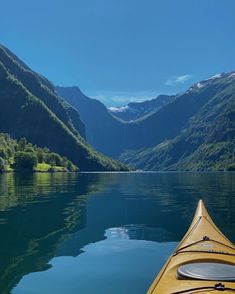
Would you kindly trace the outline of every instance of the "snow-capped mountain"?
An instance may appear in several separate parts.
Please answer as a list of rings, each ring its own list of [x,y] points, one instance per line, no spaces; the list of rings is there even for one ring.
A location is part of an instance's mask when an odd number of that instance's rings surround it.
[[[171,102],[175,99],[175,96],[163,95],[159,95],[159,96],[153,99],[144,101],[145,102],[132,102],[125,106],[119,107],[110,107],[108,108],[111,114],[116,117],[125,121],[135,121],[150,115],[156,112],[166,105],[167,104]]]

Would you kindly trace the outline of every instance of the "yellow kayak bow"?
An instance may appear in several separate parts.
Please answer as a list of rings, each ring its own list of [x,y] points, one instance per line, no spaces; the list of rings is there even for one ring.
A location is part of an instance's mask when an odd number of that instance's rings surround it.
[[[202,200],[200,200],[192,223],[186,234],[156,278],[146,294],[177,294],[208,293],[208,294],[221,292],[226,293],[235,293],[235,247],[223,234],[216,226],[209,215],[204,205]]]

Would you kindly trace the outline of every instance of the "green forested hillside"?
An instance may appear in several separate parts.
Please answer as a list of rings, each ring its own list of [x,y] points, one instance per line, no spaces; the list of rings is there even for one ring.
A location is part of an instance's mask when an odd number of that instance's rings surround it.
[[[32,94],[43,102],[75,135],[78,131],[81,136],[85,138],[85,129],[84,125],[80,119],[79,114],[74,108],[56,95],[53,84],[48,81],[47,79],[31,70],[11,52],[6,48],[0,44],[0,60],[9,73],[19,80],[24,87]]]
[[[153,170],[235,170],[235,74],[226,74],[209,82],[217,91],[208,95],[208,101],[200,110],[197,114],[193,116],[189,122],[181,132],[174,138],[170,140],[166,140],[155,146],[147,149],[127,151],[120,157],[124,162],[129,164],[138,168]],[[196,94],[208,86],[206,84],[202,87],[191,89]]]
[[[113,116],[101,102],[86,96],[77,87],[63,88],[59,87],[55,88],[51,82],[31,70],[17,57],[5,47],[0,46],[0,132],[8,133],[14,138],[26,137],[28,141],[41,147],[45,147],[68,158],[82,170],[127,170],[124,165],[106,157],[93,149],[85,140],[86,137],[88,142],[99,151],[115,158],[119,158],[125,163],[138,168],[156,170],[215,170],[234,169],[234,113],[235,73],[227,73],[216,75],[194,85],[187,91],[176,96],[167,104],[159,110],[133,122],[125,122]],[[59,95],[63,96],[67,101],[63,100]]]
[[[56,95],[52,84],[47,80],[29,69],[4,47],[0,45],[0,132],[8,133],[14,138],[26,137],[28,141],[41,147],[46,147],[53,151],[65,156],[75,164],[82,170],[125,170],[125,166],[100,154],[90,147],[82,137],[85,136],[84,126],[80,119],[77,111]]]
[[[121,154],[129,150],[133,150],[144,149],[156,146],[166,140],[172,139],[179,135],[180,131],[188,125],[193,116],[197,115],[206,104],[214,97],[222,91],[225,86],[223,81],[226,80],[226,74],[224,77],[211,79],[197,84],[185,92],[176,96],[175,99],[155,113],[144,118],[133,122],[125,122],[113,117],[102,103],[86,96],[76,87],[65,88],[57,87],[57,91],[70,103],[77,108],[86,126],[88,142],[100,151],[115,158],[119,158]]]
[[[78,171],[78,168],[70,161],[66,157],[62,157],[56,153],[52,153],[46,148],[41,148],[31,144],[24,138],[17,140],[13,139],[7,134],[0,133],[0,172],[9,171],[25,170],[32,171],[37,171],[41,172],[50,171],[54,172],[55,171]]]

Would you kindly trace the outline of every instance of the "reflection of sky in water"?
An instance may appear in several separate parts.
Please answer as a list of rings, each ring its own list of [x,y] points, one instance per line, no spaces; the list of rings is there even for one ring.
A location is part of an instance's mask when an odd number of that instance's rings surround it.
[[[126,239],[145,240],[165,240],[168,233],[164,228],[156,228],[148,227],[145,225],[140,225],[142,224],[136,225],[132,224],[130,225],[126,225],[122,227],[112,228],[106,230],[105,232],[105,236],[109,239]]]
[[[12,292],[14,294],[37,294],[66,293],[71,294],[75,293],[88,294],[92,293],[107,294],[121,294],[130,293],[137,294],[145,293],[155,276],[177,244],[177,242],[163,243],[141,240],[132,240],[130,235],[137,229],[133,226],[110,228],[105,231],[105,235],[107,239],[97,242],[88,244],[82,248],[83,253],[74,258],[65,256],[53,258],[50,262],[52,268],[44,272],[32,273],[24,277]]]
[[[14,174],[0,175],[0,211],[0,221],[4,221],[0,226],[1,238],[0,271],[1,275],[0,293],[27,294],[63,294],[67,293],[86,294],[92,293],[107,294],[144,293],[176,245],[176,241],[182,238],[192,220],[193,214],[199,198],[203,197],[212,217],[225,234],[234,241],[235,220],[234,215],[235,203],[234,192],[235,174],[217,173],[213,174],[173,173],[115,174],[63,174],[24,175]]]
[[[107,238],[107,240],[122,239],[130,239],[130,237],[128,233],[128,229],[123,227],[119,227],[121,228],[112,228],[108,229],[105,231],[105,235]]]

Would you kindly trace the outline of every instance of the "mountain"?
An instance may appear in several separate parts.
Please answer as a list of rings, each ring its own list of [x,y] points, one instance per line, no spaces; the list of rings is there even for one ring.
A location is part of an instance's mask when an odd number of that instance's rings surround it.
[[[57,87],[57,92],[79,111],[82,120],[86,127],[87,141],[98,150],[112,157],[124,159],[121,155],[128,150],[133,150],[144,149],[156,146],[166,140],[175,138],[187,125],[193,116],[197,114],[214,96],[220,93],[224,85],[220,83],[221,78],[214,77],[193,86],[184,93],[177,95],[173,101],[167,104],[158,111],[142,119],[137,120],[133,122],[125,122],[114,117],[102,103],[86,96],[77,87],[65,88]]]
[[[71,106],[56,95],[55,90],[53,84],[49,82],[46,78],[36,73],[30,69],[17,57],[8,49],[2,45],[0,45],[0,61],[10,74],[14,76],[17,80],[21,82],[24,87],[32,94],[43,102],[75,135],[78,131],[81,136],[85,138],[85,129],[84,125],[81,121],[78,112]]]
[[[155,146],[150,148],[139,150],[131,150],[124,153],[121,157],[122,161],[138,168],[153,170],[225,170],[235,170],[235,90],[235,72],[216,75],[191,87],[184,95],[189,95],[198,99],[203,96],[207,96],[206,101],[191,118],[179,134],[172,139],[168,140],[164,140]],[[184,107],[184,112],[189,110]]]
[[[126,168],[123,165],[100,154],[85,142],[85,128],[76,109],[74,108],[58,96],[52,83],[42,76],[29,69],[22,61],[6,48],[0,44],[0,132],[8,133],[14,138],[18,138],[25,137],[28,141],[41,147],[46,147],[55,152],[66,157],[74,163],[79,166],[80,170],[121,170]]]
[[[105,106],[100,101],[88,97],[82,93],[79,87],[61,87],[57,86],[56,89],[58,94],[66,100],[70,104],[78,110],[82,120],[86,127],[86,131],[87,141],[99,151],[107,155],[117,158],[120,153],[124,150],[127,143],[129,139],[127,132],[128,123],[123,122],[117,118],[113,117]]]
[[[142,102],[132,102],[125,106],[119,107],[110,107],[108,108],[111,114],[116,117],[124,121],[134,121],[140,119],[142,119],[156,112],[166,105],[167,104],[175,99],[175,96],[171,95],[172,96],[166,95],[159,95],[159,96],[153,99],[144,101]]]
[[[133,122],[125,122],[113,116],[107,108],[100,102],[84,95],[78,87],[65,88],[57,87],[58,93],[62,96],[79,111],[81,118],[86,126],[87,138],[89,143],[99,150],[111,156],[118,158],[123,162],[132,166],[143,169],[160,170],[164,169],[175,170],[196,170],[233,168],[234,132],[234,111],[233,113],[234,98],[235,72],[215,75],[206,80],[197,83],[191,87],[186,92],[176,95],[171,101],[154,113],[141,118]]]
[[[86,127],[87,141],[99,151],[111,157],[117,158],[124,152],[129,149],[137,149],[152,146],[166,138],[174,137],[190,116],[191,114],[200,102],[196,103],[195,107],[183,115],[178,112],[174,113],[175,109],[172,105],[175,101],[168,104],[155,113],[144,118],[131,122],[125,122],[113,116],[107,108],[98,100],[90,98],[83,94],[78,87],[56,87],[57,93],[78,110],[82,120]],[[187,103],[187,101],[182,101],[182,104]],[[181,109],[182,105],[177,106]],[[164,110],[168,107],[167,111]],[[191,105],[190,100],[189,103]]]

